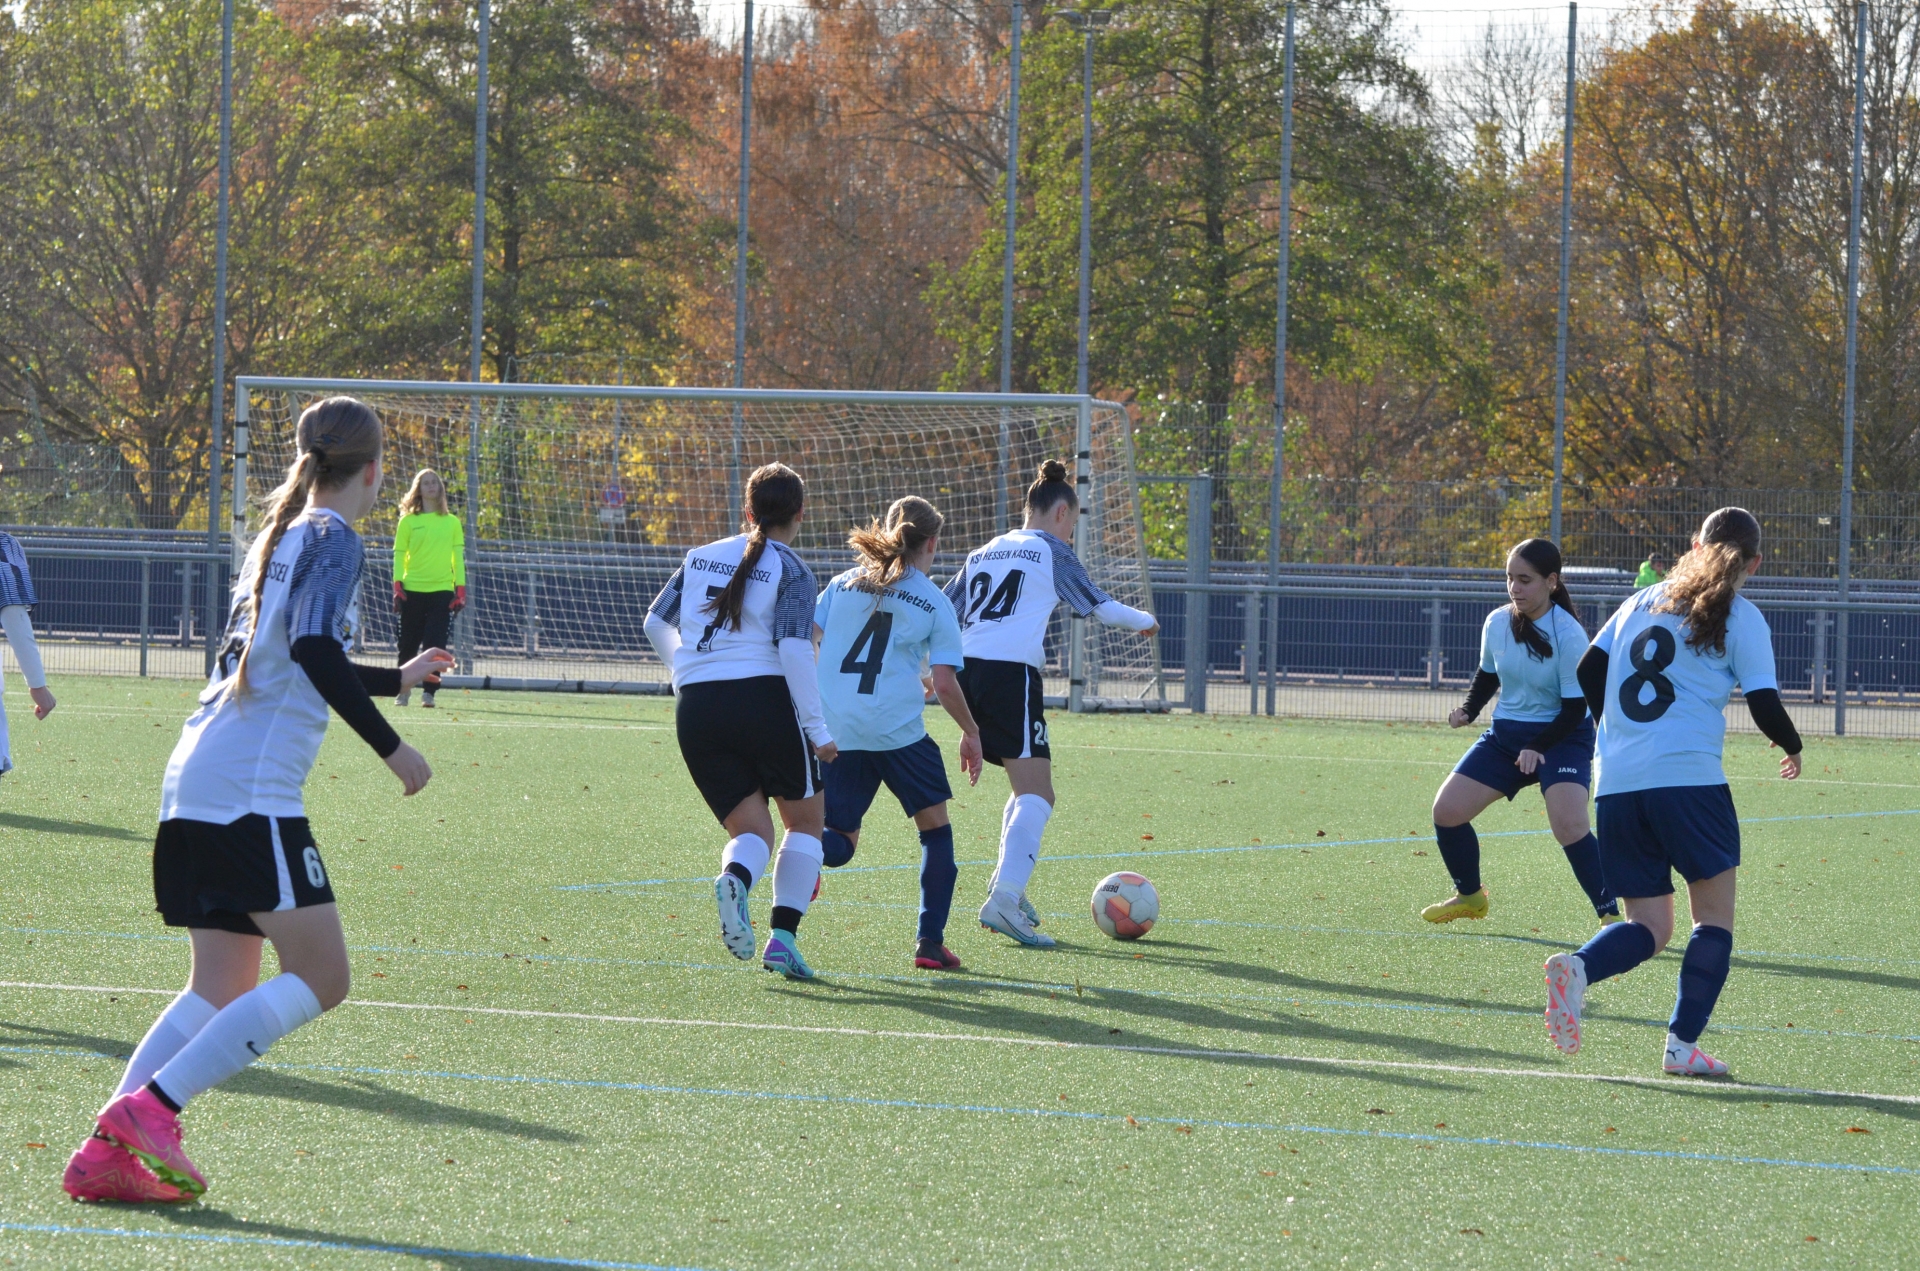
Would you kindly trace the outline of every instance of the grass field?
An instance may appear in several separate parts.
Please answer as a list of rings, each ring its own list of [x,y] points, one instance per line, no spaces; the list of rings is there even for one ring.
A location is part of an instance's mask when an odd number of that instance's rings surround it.
[[[1175,717],[1054,719],[1059,808],[1032,892],[1061,948],[1027,951],[974,925],[1006,789],[996,771],[955,804],[962,879],[949,941],[968,969],[941,976],[910,968],[918,848],[909,825],[879,804],[852,869],[831,874],[802,934],[820,981],[795,986],[730,958],[718,941],[709,884],[722,838],[684,775],[665,702],[455,695],[401,723],[438,772],[413,801],[343,726],[328,740],[308,798],[355,952],[355,998],[189,1109],[187,1143],[213,1184],[196,1207],[92,1208],[68,1202],[58,1176],[133,1045],[187,972],[186,944],[151,912],[148,853],[160,776],[192,689],[171,681],[63,680],[59,712],[39,725],[9,693],[17,770],[1,782],[0,1150],[8,1160],[0,1238],[6,1264],[70,1267],[783,1267],[1436,1265],[1890,1266],[1920,1262],[1920,948],[1911,914],[1920,854],[1920,743],[1812,741],[1802,782],[1778,782],[1763,741],[1736,737],[1729,758],[1747,851],[1734,970],[1705,1043],[1734,1069],[1725,1082],[1663,1080],[1658,1066],[1676,953],[1591,993],[1587,1049],[1570,1061],[1551,1050],[1540,1021],[1542,957],[1580,942],[1594,925],[1532,793],[1481,818],[1493,917],[1436,932],[1415,911],[1447,890],[1426,815],[1432,792],[1469,737],[1441,729]],[[1092,883],[1121,866],[1144,869],[1161,889],[1164,921],[1138,946],[1106,941],[1085,914]]]

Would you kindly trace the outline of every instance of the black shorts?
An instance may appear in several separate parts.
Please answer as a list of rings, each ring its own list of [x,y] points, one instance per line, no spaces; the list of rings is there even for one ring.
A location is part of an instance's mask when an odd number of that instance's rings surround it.
[[[256,912],[283,911],[332,903],[336,900],[306,817],[272,818],[252,813],[228,824],[177,818],[160,822],[153,851],[153,876],[157,910],[169,926],[223,930],[257,936],[264,934],[248,915]]]
[[[1005,759],[1051,759],[1040,672],[1026,663],[968,658],[957,677],[973,716],[979,725],[984,757],[988,763],[1003,765]]]
[[[825,815],[827,827],[846,832],[857,831],[883,782],[896,797],[905,815],[910,817],[953,798],[941,752],[931,736],[924,736],[910,745],[890,751],[842,750],[825,771]]]
[[[682,755],[693,781],[716,818],[723,821],[744,800],[756,793],[783,799],[805,799],[822,790],[820,767],[801,726],[783,676],[760,676],[741,679],[700,682],[681,687],[676,704],[676,732]]]

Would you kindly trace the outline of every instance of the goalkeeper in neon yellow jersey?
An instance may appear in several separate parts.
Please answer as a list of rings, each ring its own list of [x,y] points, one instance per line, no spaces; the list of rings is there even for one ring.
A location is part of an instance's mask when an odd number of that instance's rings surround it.
[[[451,615],[466,606],[464,531],[460,519],[449,512],[445,484],[433,469],[422,469],[401,501],[393,548],[393,601],[399,616],[399,661],[403,666],[421,647],[440,648],[447,646]],[[423,689],[423,707],[435,706],[434,689]],[[407,706],[411,693],[402,690],[395,704]]]

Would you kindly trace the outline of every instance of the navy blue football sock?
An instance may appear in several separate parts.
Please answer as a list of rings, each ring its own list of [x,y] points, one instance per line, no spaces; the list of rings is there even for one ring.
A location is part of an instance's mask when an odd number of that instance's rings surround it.
[[[1693,929],[1681,966],[1677,999],[1669,1024],[1670,1032],[1687,1044],[1696,1043],[1708,1020],[1728,975],[1733,944],[1732,932],[1720,927],[1703,925]]]
[[[1601,864],[1597,839],[1589,832],[1582,840],[1570,845],[1563,845],[1563,850],[1577,880],[1589,899],[1598,915],[1620,912],[1618,902],[1606,885]]]
[[[840,831],[828,827],[822,834],[822,841],[824,852],[823,863],[826,867],[835,868],[846,865],[853,858],[856,849],[853,841]]]
[[[1625,921],[1607,925],[1575,953],[1583,962],[1589,985],[1623,973],[1656,956],[1658,948],[1651,930],[1638,922]]]
[[[1449,827],[1435,825],[1435,836],[1440,853],[1460,895],[1465,896],[1471,895],[1481,889],[1479,840],[1471,822],[1457,826]]]
[[[920,832],[919,836],[923,849],[923,865],[921,875],[921,909],[918,934],[920,938],[938,942],[943,940],[957,878],[952,827],[950,825]]]

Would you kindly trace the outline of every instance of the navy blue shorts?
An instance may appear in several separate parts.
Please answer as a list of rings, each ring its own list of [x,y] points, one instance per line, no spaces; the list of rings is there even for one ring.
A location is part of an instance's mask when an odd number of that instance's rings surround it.
[[[1519,754],[1548,723],[1497,718],[1460,760],[1453,771],[1501,792],[1511,801],[1522,788],[1538,783],[1543,790],[1566,781],[1590,788],[1595,731],[1590,717],[1545,755],[1533,774],[1524,774],[1515,765]]]
[[[857,831],[883,782],[899,801],[904,813],[909,817],[953,797],[939,746],[928,735],[907,746],[889,751],[841,750],[833,763],[825,765],[825,826],[844,832]]]
[[[1603,872],[1609,888],[1616,896],[1636,898],[1668,895],[1674,891],[1670,871],[1677,870],[1689,884],[1711,878],[1741,864],[1740,828],[1728,785],[1667,787],[1603,795],[1596,800],[1597,828]]]

